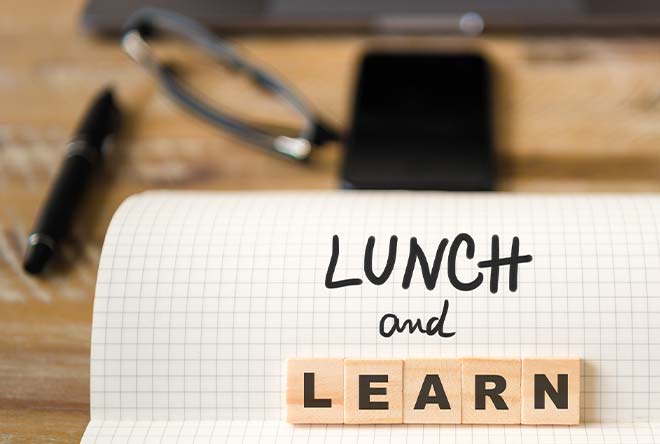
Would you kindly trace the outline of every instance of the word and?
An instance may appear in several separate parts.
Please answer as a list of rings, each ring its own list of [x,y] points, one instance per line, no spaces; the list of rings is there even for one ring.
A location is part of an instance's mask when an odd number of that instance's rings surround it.
[[[472,291],[478,288],[484,281],[484,276],[481,271],[477,272],[472,280],[461,280],[457,273],[457,260],[463,245],[465,250],[464,256],[471,261],[474,257],[476,248],[474,239],[468,233],[461,233],[456,236],[450,244],[448,238],[443,238],[437,246],[431,267],[426,255],[415,237],[411,237],[407,262],[402,281],[402,287],[406,289],[410,288],[414,272],[418,263],[425,286],[429,290],[433,290],[437,283],[443,259],[448,246],[447,263],[447,278],[451,285],[459,291]],[[490,259],[480,261],[476,264],[479,269],[490,269],[490,293],[497,293],[499,288],[500,267],[509,267],[509,290],[515,292],[518,287],[518,273],[520,264],[532,262],[532,255],[520,255],[520,242],[518,237],[513,238],[509,257],[500,257],[499,235],[493,235],[491,241],[491,255]],[[374,236],[369,236],[365,249],[363,270],[368,281],[375,285],[382,285],[386,282],[393,272],[397,257],[398,236],[393,235],[390,239],[387,260],[383,269],[378,275],[373,268],[373,259],[376,240]],[[335,280],[335,273],[339,258],[339,235],[334,235],[332,241],[332,252],[325,279],[325,288],[332,289],[360,285],[364,282],[362,278],[351,278]]]
[[[400,320],[396,314],[390,313],[385,314],[381,319],[379,325],[379,332],[382,337],[390,337],[395,333],[403,333],[407,331],[410,334],[418,332],[431,336],[437,335],[441,337],[446,338],[454,336],[456,332],[449,332],[445,331],[445,322],[448,311],[449,303],[446,299],[443,304],[443,310],[440,317],[431,317],[425,323],[419,318],[414,321],[410,319]]]
[[[294,424],[386,424],[409,423],[434,424],[502,424],[567,425],[578,424],[580,419],[580,359],[501,359],[479,358],[449,359],[365,360],[353,359],[311,359],[295,358],[287,361],[287,421]]]

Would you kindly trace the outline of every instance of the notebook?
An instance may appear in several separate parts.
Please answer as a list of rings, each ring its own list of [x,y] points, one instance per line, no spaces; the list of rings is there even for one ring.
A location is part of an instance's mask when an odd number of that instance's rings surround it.
[[[150,192],[131,197],[119,207],[109,227],[101,256],[95,295],[90,372],[91,418],[82,443],[339,442],[520,443],[648,443],[660,441],[660,233],[660,197],[653,195],[545,195],[336,191],[332,192],[236,192],[232,193]],[[389,358],[466,356],[497,357],[577,357],[581,359],[581,424],[576,426],[412,425],[291,425],[285,422],[286,358],[296,357]],[[451,244],[462,235],[453,266],[444,255],[434,282],[428,284],[420,268],[413,271],[407,287],[403,284],[411,242],[423,250],[430,264],[443,238]],[[387,337],[380,325],[386,313],[401,319],[427,319],[441,314],[446,305],[445,336],[395,331]],[[365,274],[366,245],[373,236],[372,267],[379,275],[386,265],[392,235],[398,239],[395,261],[387,281],[375,285]],[[516,238],[518,253],[533,258],[518,265],[515,274],[506,264],[498,268],[493,292],[493,269],[478,264],[493,257],[495,247],[500,257],[513,256]],[[475,283],[481,274],[482,282],[466,291],[455,283]],[[334,285],[346,279],[361,279],[360,285]]]

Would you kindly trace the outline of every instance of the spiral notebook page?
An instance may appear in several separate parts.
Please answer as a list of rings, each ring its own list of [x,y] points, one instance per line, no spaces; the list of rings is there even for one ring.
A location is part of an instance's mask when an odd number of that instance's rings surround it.
[[[660,241],[659,237],[660,199],[652,195],[589,196],[350,192],[217,193],[151,192],[132,197],[119,208],[108,230],[101,257],[95,299],[90,373],[91,420],[82,441],[88,443],[159,442],[398,442],[407,437],[432,442],[504,442],[639,443],[659,441],[660,383]],[[582,361],[581,426],[411,426],[295,426],[285,423],[286,358],[294,357],[388,358],[467,356],[492,357],[579,357]],[[468,283],[481,271],[484,283],[469,291],[458,290],[450,281],[445,257],[438,273],[436,286],[429,291],[419,270],[414,271],[408,289],[402,286],[411,237],[431,259],[443,238],[451,241],[464,232],[474,241],[474,259],[461,255],[455,262],[457,279]],[[403,319],[425,319],[442,314],[446,302],[445,328],[453,337],[404,332],[383,336],[378,328],[385,313]],[[518,238],[520,252],[534,259],[519,266],[513,291],[509,267],[500,267],[495,293],[490,286],[493,269],[479,268],[477,262],[491,257],[493,235],[497,235],[501,256],[511,254],[513,238]],[[375,286],[364,276],[365,244],[374,236],[373,270],[383,270],[388,256],[388,243],[394,234],[398,239],[396,261],[387,282]],[[338,251],[333,280],[362,278],[362,284],[328,289],[327,278],[336,235]]]

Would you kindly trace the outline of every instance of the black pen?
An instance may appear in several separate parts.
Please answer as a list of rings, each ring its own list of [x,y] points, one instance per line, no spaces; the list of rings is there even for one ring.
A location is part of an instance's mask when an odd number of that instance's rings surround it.
[[[112,135],[118,130],[120,121],[120,111],[114,100],[112,90],[108,88],[101,93],[91,105],[73,138],[68,145],[65,159],[41,210],[33,230],[28,239],[28,244],[23,266],[26,271],[33,274],[41,272],[57,248],[60,241],[69,231],[74,214],[95,171],[102,161],[104,146]]]

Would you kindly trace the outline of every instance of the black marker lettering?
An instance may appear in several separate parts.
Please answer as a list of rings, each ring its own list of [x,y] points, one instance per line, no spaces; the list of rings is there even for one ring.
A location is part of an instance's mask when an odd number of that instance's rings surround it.
[[[493,235],[491,239],[491,250],[490,259],[477,262],[476,267],[481,268],[490,268],[489,288],[491,293],[497,293],[499,286],[500,267],[509,265],[509,290],[514,293],[518,288],[518,282],[519,264],[533,261],[532,255],[520,255],[520,241],[518,237],[513,237],[510,257],[500,257],[499,235]],[[411,284],[415,268],[418,263],[425,286],[429,290],[436,289],[445,252],[450,241],[444,237],[438,244],[431,267],[426,256],[416,237],[411,237],[407,263],[403,274],[402,285],[403,289],[409,289]],[[476,272],[476,277],[471,281],[462,281],[457,274],[457,263],[461,247],[465,243],[465,257],[469,260],[474,259],[476,247],[474,239],[468,233],[459,233],[451,243],[447,257],[447,274],[449,282],[455,289],[462,291],[472,291],[479,287],[484,281],[484,274],[480,271]],[[376,240],[373,235],[368,238],[365,249],[363,265],[364,274],[369,282],[375,285],[382,285],[392,276],[397,258],[398,237],[394,234],[390,239],[386,262],[379,276],[374,270],[374,252]],[[326,288],[331,289],[361,285],[364,280],[359,278],[336,280],[334,276],[339,258],[339,237],[335,234],[332,239],[332,252],[325,279]]]
[[[330,289],[334,289],[343,287],[348,286],[358,285],[362,284],[362,279],[357,278],[353,279],[346,279],[337,281],[333,281],[334,274],[336,267],[338,259],[339,253],[339,237],[335,234],[332,240],[332,253],[325,280],[325,284],[326,288]]]
[[[425,328],[421,319],[414,320],[407,319],[400,323],[399,319],[395,314],[389,313],[384,315],[381,319],[379,325],[379,331],[381,336],[386,337],[391,337],[395,332],[402,333],[408,330],[408,333],[411,334],[417,331],[424,333],[430,336],[437,335],[441,337],[446,338],[454,336],[456,332],[444,332],[444,326],[449,306],[449,302],[445,300],[443,306],[443,311],[440,317],[431,317],[427,322]],[[391,321],[391,325],[388,325],[388,321]]]
[[[475,249],[474,239],[466,233],[462,233],[457,235],[450,248],[448,259],[448,276],[451,284],[457,289],[463,291],[471,291],[477,288],[483,281],[483,275],[480,271],[476,278],[471,282],[465,283],[459,280],[456,274],[456,261],[458,250],[460,247],[461,243],[466,243],[466,258],[471,259],[474,257]]]
[[[510,267],[509,272],[509,290],[513,292],[517,290],[518,278],[518,265],[522,263],[532,262],[532,255],[519,256],[519,237],[514,237],[513,239],[510,257],[500,258],[499,251],[499,237],[493,234],[491,245],[491,260],[478,262],[478,266],[482,268],[491,268],[490,275],[490,292],[495,294],[498,290],[499,276],[499,267],[508,265]]]
[[[370,236],[365,250],[364,269],[365,274],[370,282],[376,285],[381,285],[385,283],[392,273],[396,261],[397,243],[398,239],[397,236],[391,236],[389,245],[389,249],[387,261],[383,271],[380,276],[376,276],[373,270],[373,253],[375,241],[375,236]]]
[[[446,238],[442,239],[437,248],[432,268],[430,271],[427,259],[423,251],[419,245],[416,238],[412,237],[410,240],[410,250],[407,265],[404,274],[402,285],[404,289],[409,289],[416,262],[419,262],[424,282],[427,289],[431,290],[435,288],[437,281],[442,260],[443,255],[448,242]]]

